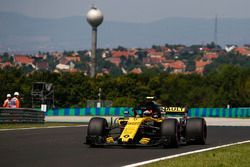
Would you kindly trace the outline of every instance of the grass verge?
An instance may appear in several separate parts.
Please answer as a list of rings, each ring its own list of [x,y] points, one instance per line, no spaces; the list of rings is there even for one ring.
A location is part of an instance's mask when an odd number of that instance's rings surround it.
[[[143,166],[146,167],[197,167],[249,167],[250,161],[250,142],[245,144],[236,145],[232,146],[218,149],[215,150],[202,153],[194,154],[172,159],[161,161],[146,165]]]
[[[43,127],[61,126],[71,126],[84,125],[84,123],[66,123],[48,122],[50,123],[45,123],[41,124],[37,123],[36,124],[22,123],[5,124],[0,124],[0,129],[12,129],[25,128],[40,127],[42,128]]]

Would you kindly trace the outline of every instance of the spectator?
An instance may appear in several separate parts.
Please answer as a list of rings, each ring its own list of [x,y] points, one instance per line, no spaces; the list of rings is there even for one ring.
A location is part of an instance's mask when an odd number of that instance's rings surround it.
[[[3,107],[8,108],[10,108],[11,94],[7,94],[7,98],[4,102]]]
[[[19,97],[20,97],[18,92],[15,92],[14,95],[15,96],[11,99],[10,104],[10,108],[20,108],[20,102]]]

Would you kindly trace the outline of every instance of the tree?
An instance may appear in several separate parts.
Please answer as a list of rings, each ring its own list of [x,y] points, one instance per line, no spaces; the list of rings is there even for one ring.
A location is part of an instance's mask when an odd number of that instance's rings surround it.
[[[215,93],[216,91],[216,98],[214,104],[215,106],[220,107],[224,107],[228,105],[232,106],[237,107],[245,105],[245,102],[243,97],[242,97],[244,90],[244,85],[246,81],[247,76],[249,75],[246,70],[237,66],[229,65],[221,65],[217,71],[213,72],[208,75],[208,79],[210,82],[210,84],[213,84],[214,90]]]
[[[221,55],[210,64],[205,67],[204,74],[207,74],[212,71],[217,70],[222,65],[227,64],[239,66],[249,68],[250,66],[250,57],[244,56],[237,53],[231,52],[226,55]]]

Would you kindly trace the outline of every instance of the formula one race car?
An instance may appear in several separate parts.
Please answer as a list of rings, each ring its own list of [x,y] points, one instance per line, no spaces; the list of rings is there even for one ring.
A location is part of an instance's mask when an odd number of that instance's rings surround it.
[[[181,144],[205,144],[207,135],[207,130],[206,121],[202,118],[187,118],[187,109],[179,107],[167,107],[163,108],[156,104],[155,102],[151,101],[137,107],[133,109],[133,112],[130,116],[128,111],[124,113],[124,118],[117,118],[110,126],[105,118],[95,117],[91,119],[88,125],[86,140],[86,144],[92,147],[112,145],[129,146],[156,146],[173,147],[177,147]],[[182,116],[179,120],[176,118],[170,118],[165,116],[170,114],[174,114],[175,116],[181,114]]]

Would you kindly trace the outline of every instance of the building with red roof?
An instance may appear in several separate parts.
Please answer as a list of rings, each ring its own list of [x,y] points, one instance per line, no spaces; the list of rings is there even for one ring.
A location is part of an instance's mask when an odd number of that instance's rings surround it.
[[[197,60],[195,63],[196,67],[195,72],[199,74],[203,74],[205,66],[211,63],[212,62],[208,60],[206,61],[205,61],[201,59],[202,60]]]
[[[209,60],[212,60],[218,58],[218,53],[216,52],[206,52],[203,57]]]
[[[161,63],[165,70],[166,69],[171,68],[171,64],[175,62],[175,60],[167,60],[163,63]]]
[[[157,51],[154,49],[147,49],[146,52],[147,50],[147,55],[150,56],[164,56],[164,53],[159,51]]]
[[[162,63],[163,67],[166,69],[172,69],[172,73],[185,73],[186,69],[186,66],[184,62],[180,60],[174,61],[176,60],[167,60],[166,62]]]
[[[186,69],[186,66],[184,62],[180,60],[176,60],[178,61],[174,61],[174,62],[170,64],[170,68],[172,68],[173,69],[173,73],[184,73]]]
[[[14,58],[14,63],[20,65],[32,65],[34,61],[34,59],[32,57],[24,55],[15,55]]]
[[[238,53],[242,55],[250,56],[250,50],[246,47],[238,47],[233,50],[233,51]]]
[[[113,57],[120,58],[124,56],[124,57],[128,58],[129,57],[136,57],[136,52],[138,51],[134,50],[130,50],[128,51],[111,51],[112,58]]]
[[[108,61],[114,64],[119,67],[120,63],[121,63],[121,59],[118,57],[110,57],[106,59]]]
[[[139,75],[139,74],[143,73],[142,72],[141,68],[134,68],[134,69],[130,71],[130,73]]]
[[[7,67],[13,67],[13,63],[12,65],[11,62],[7,61],[9,62],[1,63],[0,64],[0,68],[3,69]]]
[[[76,62],[80,62],[81,58],[80,60],[80,56],[76,55],[74,56],[66,56],[66,59],[69,61]]]

